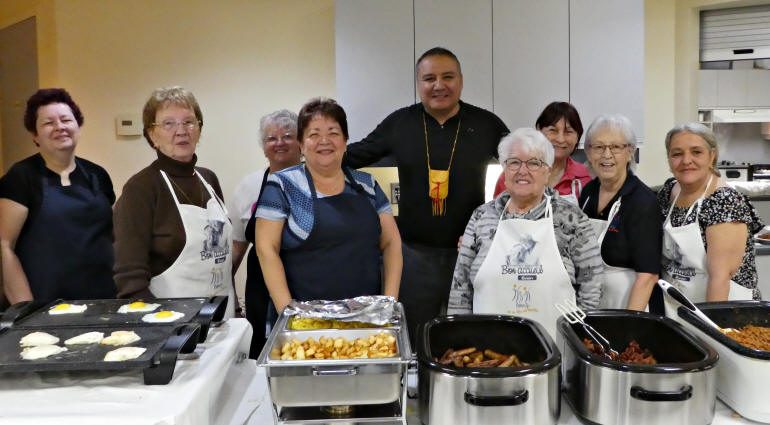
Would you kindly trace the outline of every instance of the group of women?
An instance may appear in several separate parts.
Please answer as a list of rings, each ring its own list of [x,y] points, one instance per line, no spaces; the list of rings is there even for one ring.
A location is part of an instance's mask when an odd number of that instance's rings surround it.
[[[24,122],[40,152],[14,165],[0,180],[0,237],[4,292],[11,303],[34,299],[143,298],[229,295],[228,315],[237,313],[232,275],[247,254],[246,315],[256,330],[251,355],[256,356],[263,344],[266,318],[296,300],[331,299],[380,294],[398,297],[402,264],[401,241],[389,202],[371,175],[342,166],[348,137],[346,113],[334,100],[319,98],[306,103],[297,115],[282,109],[260,120],[261,145],[269,166],[246,177],[235,191],[229,216],[217,177],[212,171],[195,165],[204,117],[194,95],[180,86],[154,90],[143,110],[144,136],[158,158],[127,181],[117,202],[106,170],[74,155],[84,116],[64,89],[42,89],[29,98]],[[724,184],[715,168],[718,147],[711,131],[699,124],[689,124],[671,129],[665,140],[671,177],[656,194],[634,175],[636,140],[629,119],[616,115],[599,116],[588,128],[584,144],[588,168],[571,158],[584,131],[577,110],[565,101],[548,104],[533,128],[520,128],[502,139],[497,150],[503,169],[499,195],[474,211],[461,240],[449,298],[448,313],[497,313],[531,316],[554,334],[557,301],[572,300],[583,308],[647,309],[658,277],[663,276],[696,301],[759,298],[751,235],[763,226],[747,198]]]

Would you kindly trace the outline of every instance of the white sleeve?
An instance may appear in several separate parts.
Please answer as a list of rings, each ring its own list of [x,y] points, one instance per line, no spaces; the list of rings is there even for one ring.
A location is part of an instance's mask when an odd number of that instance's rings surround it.
[[[228,207],[231,222],[233,227],[232,232],[232,240],[237,241],[246,242],[245,228],[251,216],[252,208],[257,201],[262,184],[265,170],[263,169],[243,178],[236,187],[230,200]]]

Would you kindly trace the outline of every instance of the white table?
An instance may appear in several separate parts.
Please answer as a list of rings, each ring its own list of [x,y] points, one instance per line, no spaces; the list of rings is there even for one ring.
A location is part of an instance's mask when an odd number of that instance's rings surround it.
[[[198,345],[199,359],[178,361],[171,382],[166,385],[144,385],[141,369],[122,372],[65,372],[0,374],[0,424],[7,425],[39,424],[74,425],[108,424],[113,425],[202,425],[230,423],[246,395],[246,390],[255,377],[256,362],[246,359],[252,333],[251,327],[245,319],[231,319],[219,327],[210,329],[207,341]]]
[[[232,422],[231,425],[265,425],[273,422],[272,405],[267,389],[267,380],[263,368],[259,368],[248,390],[248,395],[244,399],[235,416],[239,418],[245,418],[246,422]],[[714,419],[711,425],[732,425],[759,424],[759,423],[742,418],[717,399]],[[562,407],[558,425],[583,425],[576,417],[562,396]],[[420,425],[416,399],[409,399],[407,405],[408,425]]]

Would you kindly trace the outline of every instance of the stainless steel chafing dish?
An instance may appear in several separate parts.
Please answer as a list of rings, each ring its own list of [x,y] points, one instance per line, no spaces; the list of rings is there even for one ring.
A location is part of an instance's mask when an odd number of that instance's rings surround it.
[[[276,423],[332,423],[336,421],[398,421],[406,424],[406,373],[412,356],[402,308],[397,304],[398,320],[389,326],[374,328],[294,330],[289,329],[289,315],[282,315],[274,327],[257,361],[259,366],[265,368]],[[351,340],[376,334],[382,332],[395,337],[397,353],[395,357],[356,359],[326,359],[282,360],[274,351],[293,339],[304,341],[311,337],[318,340],[321,336]]]

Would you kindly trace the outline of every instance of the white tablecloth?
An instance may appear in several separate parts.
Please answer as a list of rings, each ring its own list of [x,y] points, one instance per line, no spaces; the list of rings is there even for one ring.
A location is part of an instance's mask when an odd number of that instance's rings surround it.
[[[258,368],[257,373],[248,390],[249,396],[244,399],[236,415],[240,418],[246,416],[247,422],[230,423],[233,425],[263,425],[273,423],[272,406],[267,388],[267,379],[262,368]],[[711,425],[735,425],[758,424],[760,423],[742,418],[717,398],[714,419]],[[562,396],[562,407],[558,425],[582,425]],[[409,425],[420,425],[416,399],[409,399],[407,403],[407,420]]]
[[[141,369],[121,372],[65,372],[0,374],[0,424],[7,425],[38,424],[75,425],[107,424],[114,425],[195,425],[226,424],[233,421],[237,408],[243,404],[247,389],[255,376],[256,362],[246,359],[252,332],[246,319],[231,319],[218,328],[212,328],[205,343],[198,345],[199,359],[178,361],[171,382],[166,385],[144,385]]]

